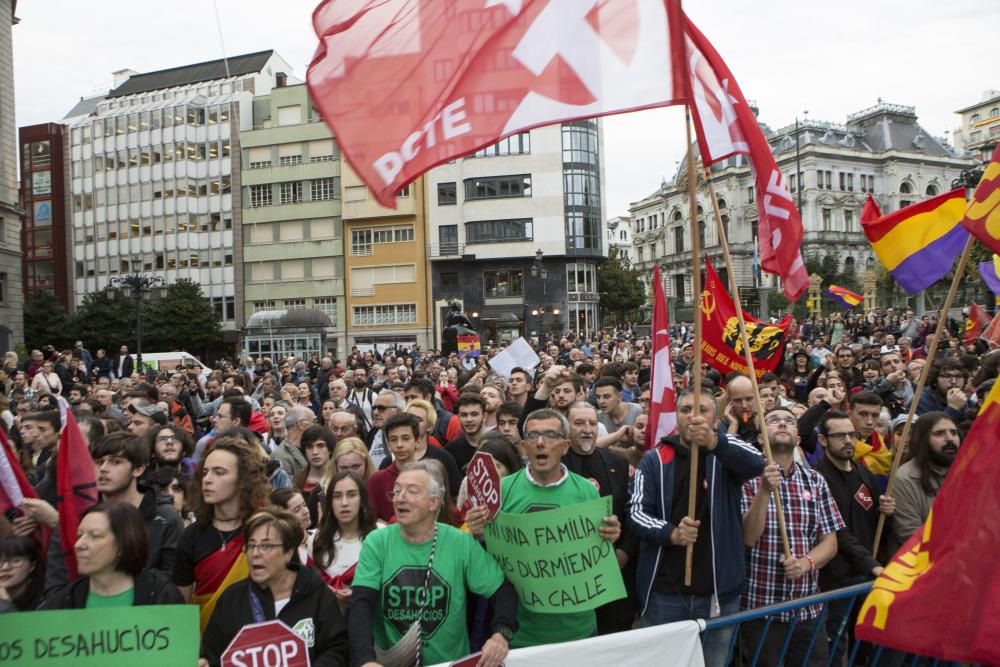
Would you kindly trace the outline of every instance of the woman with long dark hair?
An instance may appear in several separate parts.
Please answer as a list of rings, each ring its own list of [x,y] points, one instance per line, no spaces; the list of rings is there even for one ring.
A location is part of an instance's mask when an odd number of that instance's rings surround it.
[[[327,486],[319,528],[310,538],[307,543],[309,563],[317,568],[330,588],[334,591],[341,607],[349,607],[351,598],[351,587],[363,540],[378,527],[375,514],[368,497],[367,486],[359,475],[349,471],[341,471],[335,475]]]

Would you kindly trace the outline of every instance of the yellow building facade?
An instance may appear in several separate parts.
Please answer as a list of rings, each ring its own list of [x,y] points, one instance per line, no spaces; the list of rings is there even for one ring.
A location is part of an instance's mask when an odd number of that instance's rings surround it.
[[[397,198],[395,210],[381,206],[349,166],[345,162],[341,168],[344,238],[344,257],[347,343],[348,349],[355,346],[364,351],[376,349],[380,352],[390,348],[412,350],[416,344],[423,349],[436,348],[431,332],[433,320],[429,295],[430,271],[427,254],[424,179],[419,179],[403,190]]]

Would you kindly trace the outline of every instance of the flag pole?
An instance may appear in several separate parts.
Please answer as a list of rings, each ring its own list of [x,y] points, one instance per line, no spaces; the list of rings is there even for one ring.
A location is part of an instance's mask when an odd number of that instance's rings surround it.
[[[898,469],[908,444],[912,423],[931,368],[934,362],[942,332],[961,280],[975,239],[973,235],[969,234],[944,303],[940,311],[933,339],[929,347],[925,363],[921,371],[904,427],[899,444],[894,443],[894,451],[885,494],[891,497]],[[872,555],[877,555],[885,525],[885,515],[880,512],[875,534]]]
[[[692,139],[692,114],[690,105],[685,105],[686,124],[688,190],[692,256],[692,304],[696,306],[693,311],[695,346],[695,356],[693,362],[693,415],[701,416],[700,410],[702,383],[702,319],[700,315],[700,306],[702,295],[701,264],[701,246],[699,224],[697,217],[697,172]],[[689,490],[687,517],[696,518],[696,497],[698,485],[698,466],[699,452],[697,447],[691,446],[690,451]],[[693,553],[694,543],[686,546],[684,586],[691,586],[693,571]]]
[[[773,464],[773,457],[769,439],[764,422],[764,411],[759,392],[759,387],[748,337],[731,254],[725,229],[721,219],[721,214],[710,168],[705,166],[705,176],[713,208],[717,231],[722,249],[729,277],[729,285],[737,316],[742,345],[751,383],[755,403],[757,407],[757,415],[761,428],[763,450],[767,465]],[[782,541],[785,559],[790,558],[791,552],[779,489],[775,488],[771,491],[775,506],[777,521]]]

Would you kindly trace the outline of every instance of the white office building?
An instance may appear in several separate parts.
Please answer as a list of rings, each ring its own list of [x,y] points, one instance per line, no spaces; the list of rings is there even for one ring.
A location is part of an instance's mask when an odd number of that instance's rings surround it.
[[[86,293],[105,288],[113,276],[136,271],[162,277],[167,285],[183,277],[198,282],[219,313],[230,341],[243,321],[239,132],[253,128],[252,102],[254,95],[266,94],[292,70],[286,61],[271,50],[143,74],[125,70],[115,73],[115,87],[86,115],[69,122],[72,230],[71,243],[74,301],[78,306]]]

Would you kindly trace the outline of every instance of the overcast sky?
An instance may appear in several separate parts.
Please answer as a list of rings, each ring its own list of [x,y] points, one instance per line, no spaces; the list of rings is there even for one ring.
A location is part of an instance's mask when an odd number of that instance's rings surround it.
[[[689,0],[685,8],[730,66],[746,97],[758,101],[762,119],[775,129],[808,112],[809,118],[843,123],[847,114],[875,104],[880,96],[886,102],[915,106],[922,125],[933,135],[950,134],[959,121],[953,110],[975,103],[986,89],[1000,89],[1000,55],[997,50],[1000,9],[998,0],[754,0]],[[21,0],[16,11],[22,22],[13,29],[17,125],[59,121],[79,98],[111,88],[111,71],[126,68],[146,72],[218,58],[224,55],[211,0],[131,1]],[[683,110],[672,108],[613,117],[604,126],[608,216],[627,213],[629,203],[645,197],[673,175],[684,150]],[[295,77],[303,78],[316,43],[310,19],[315,3],[292,0],[216,0],[227,56],[273,48],[293,65]]]

